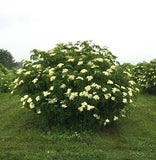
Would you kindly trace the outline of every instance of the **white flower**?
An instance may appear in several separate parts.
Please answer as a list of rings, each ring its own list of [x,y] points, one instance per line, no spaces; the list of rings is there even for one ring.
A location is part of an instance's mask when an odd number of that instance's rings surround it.
[[[133,77],[132,76],[129,72],[124,71],[123,73],[127,74],[129,77]]]
[[[109,80],[108,79],[107,84],[113,84],[113,81]]]
[[[87,71],[86,69],[83,69],[79,72],[84,73],[88,72]]]
[[[93,61],[103,62],[103,59],[101,58],[95,58]]]
[[[137,88],[134,89],[138,92],[141,91]]]
[[[105,99],[109,99],[109,95],[108,94],[104,94]]]
[[[30,109],[32,109],[36,106],[31,102],[29,106],[30,106]]]
[[[115,121],[118,120],[118,117],[116,116],[115,115],[113,120]]]
[[[106,119],[105,122],[108,123],[111,121],[108,119]]]
[[[65,64],[61,63],[60,63],[56,66],[59,68],[60,68]]]
[[[82,112],[84,108],[83,106],[82,106],[77,109],[81,112]]]
[[[96,89],[100,89],[101,87],[101,86],[95,83],[94,82],[91,86],[91,87],[95,87]]]
[[[116,69],[116,67],[117,66],[113,65],[112,64],[111,69]]]
[[[22,102],[25,100],[22,96],[20,100]]]
[[[32,82],[35,84],[38,80],[36,77]]]
[[[122,89],[127,89],[123,86],[121,86]]]
[[[28,97],[28,95],[26,95],[22,98],[27,99]]]
[[[67,85],[63,84],[59,87],[61,88],[65,88],[66,86]]]
[[[133,81],[130,81],[128,82],[132,85],[133,85],[137,84]]]
[[[86,91],[82,91],[84,92],[80,92],[79,95],[79,96],[83,97],[82,96],[88,97],[88,92]]]
[[[83,80],[83,77],[79,76],[75,79],[78,79]]]
[[[41,110],[39,108],[37,111],[37,114],[41,114]]]
[[[83,102],[82,104],[81,102],[81,105],[78,109],[81,113],[87,105],[87,102]]]
[[[69,95],[70,94],[72,89],[68,88],[66,93],[64,94]]]
[[[27,102],[30,103],[32,102],[32,99],[30,98],[28,98]]]
[[[83,63],[83,61],[79,61],[77,65],[82,65]]]
[[[85,102],[81,103],[82,106],[87,106],[87,102],[83,101]]]
[[[23,68],[22,70],[21,68],[17,70],[17,74],[21,74],[23,72]]]
[[[96,65],[93,64],[91,67],[92,68],[98,68],[100,66]]]
[[[50,69],[49,70],[49,75],[53,75],[54,74],[54,70],[56,69],[52,68]]]
[[[114,87],[113,89],[112,87],[112,92],[115,93],[121,91],[119,89]]]
[[[85,89],[88,93],[89,90],[91,90],[91,88],[88,84],[85,88]]]
[[[96,114],[93,114],[93,117],[97,118],[95,119],[100,119],[100,116]]]
[[[50,79],[50,81],[52,81],[56,79],[56,76],[51,76]]]
[[[127,93],[125,92],[122,93],[124,98],[126,95],[127,97]]]
[[[32,71],[28,71],[23,74],[28,75],[31,73],[31,72]]]
[[[95,95],[94,94],[93,99],[98,100],[101,98],[97,95]]]
[[[94,106],[88,105],[87,106],[87,110],[90,110],[96,108]]]
[[[38,60],[43,61],[45,59],[43,58],[38,58]]]
[[[91,81],[93,78],[93,76],[87,76],[86,79],[87,77],[88,81]]]
[[[45,97],[51,94],[51,93],[47,91],[43,91],[43,93],[44,97]]]
[[[49,90],[52,91],[53,91],[54,87],[55,86],[51,86]]]
[[[102,73],[107,76],[111,75],[110,74],[109,72],[105,71],[102,72]]]
[[[20,80],[19,82],[19,86],[20,85],[25,82],[22,80]]]
[[[98,55],[99,55],[99,52],[91,52],[91,54]]]
[[[91,99],[93,97],[92,94],[88,94],[88,98]]]
[[[52,98],[54,99],[48,99],[49,103],[52,104],[56,102],[57,102],[57,98]]]
[[[90,65],[90,66],[94,65],[94,63],[90,61],[89,60],[88,65]]]
[[[62,108],[67,108],[67,105],[66,104],[62,104]]]
[[[41,68],[41,64],[36,64],[31,66],[34,68]]]
[[[64,73],[68,72],[68,69],[63,69],[62,73]]]
[[[107,72],[112,73],[114,71],[110,68],[106,70]]]
[[[14,83],[17,83],[19,80],[19,78],[18,78],[14,80]]]
[[[78,92],[72,92],[70,95],[69,100],[73,100],[77,95],[78,97]]]
[[[15,93],[13,92],[15,91],[11,91],[11,94]]]
[[[107,91],[107,88],[102,88],[102,91],[105,92]]]
[[[74,62],[74,59],[71,58],[66,61],[70,62]]]
[[[133,94],[131,90],[129,91],[128,92],[129,96],[132,96]]]
[[[127,99],[125,98],[124,97],[122,102],[124,103],[127,103]]]
[[[70,80],[74,80],[75,76],[73,75],[69,75],[68,78]]]
[[[120,87],[118,84],[115,84],[115,86]],[[119,89],[119,91],[120,91],[120,90]]]
[[[115,97],[111,97],[111,98],[114,102],[115,98]]]
[[[131,98],[129,102],[132,103],[133,103],[132,99]]]
[[[107,62],[110,62],[110,60],[108,59],[103,59]]]
[[[38,101],[40,100],[40,96],[38,96],[35,98],[37,102]]]
[[[123,114],[120,116],[125,117],[127,116]]]
[[[66,52],[67,50],[66,49],[62,49],[61,52]]]

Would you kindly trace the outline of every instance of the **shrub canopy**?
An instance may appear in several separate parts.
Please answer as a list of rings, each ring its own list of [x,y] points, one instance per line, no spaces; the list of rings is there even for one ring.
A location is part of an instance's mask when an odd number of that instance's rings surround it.
[[[134,74],[135,80],[140,86],[140,88],[142,91],[143,92],[149,93],[156,94],[156,59],[153,60],[148,63],[146,62],[138,63],[134,69]]]
[[[47,52],[36,49],[32,51],[31,60],[29,61],[25,61],[23,65],[23,69],[19,69],[17,72],[17,77],[14,82],[14,91],[17,91],[22,94],[21,100],[24,106],[45,118],[48,120],[49,124],[63,124],[69,126],[83,126],[91,127],[104,126],[125,116],[125,114],[129,107],[133,102],[135,94],[138,90],[136,87],[135,83],[132,79],[132,75],[126,70],[116,61],[116,57],[106,48],[103,48],[88,41],[80,42],[79,41],[74,44],[73,43],[63,44],[63,43],[56,45],[57,46]]]

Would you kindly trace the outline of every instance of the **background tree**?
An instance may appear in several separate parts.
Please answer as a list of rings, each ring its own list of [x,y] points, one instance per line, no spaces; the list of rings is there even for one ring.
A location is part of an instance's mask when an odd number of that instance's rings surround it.
[[[16,67],[17,65],[17,64],[14,59],[10,52],[6,51],[8,50],[0,49],[0,64],[1,62],[4,66],[5,67],[9,69],[13,68],[11,67]]]
[[[17,69],[22,68],[23,62],[25,60],[21,60],[23,61],[17,62],[17,66],[16,67]]]

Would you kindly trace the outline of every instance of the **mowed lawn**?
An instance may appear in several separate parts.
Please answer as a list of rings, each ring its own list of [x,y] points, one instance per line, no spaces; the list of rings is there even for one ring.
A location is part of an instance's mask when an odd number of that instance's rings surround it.
[[[136,103],[136,107],[132,109],[131,113],[129,117],[123,120],[119,120],[116,124],[106,127],[103,130],[96,133],[92,131],[87,131],[80,133],[75,133],[75,131],[58,130],[54,127],[52,130],[48,130],[48,128],[44,128],[43,125],[38,116],[35,115],[31,112],[26,109],[20,108],[21,104],[17,95],[11,95],[7,93],[0,93],[0,160],[155,160],[156,158],[156,96],[148,95],[139,95]]]

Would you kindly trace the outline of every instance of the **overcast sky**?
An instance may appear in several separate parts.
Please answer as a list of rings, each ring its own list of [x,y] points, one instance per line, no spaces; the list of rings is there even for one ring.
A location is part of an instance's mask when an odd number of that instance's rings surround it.
[[[121,63],[128,62],[135,64],[144,60],[148,62],[156,57],[156,0],[0,0],[0,49],[5,49],[11,52],[16,61],[20,61],[23,59],[29,59],[31,50],[34,49],[48,50],[54,47],[57,43],[73,41],[93,40],[97,44],[101,46],[107,46],[112,53],[118,57],[118,59]]]

